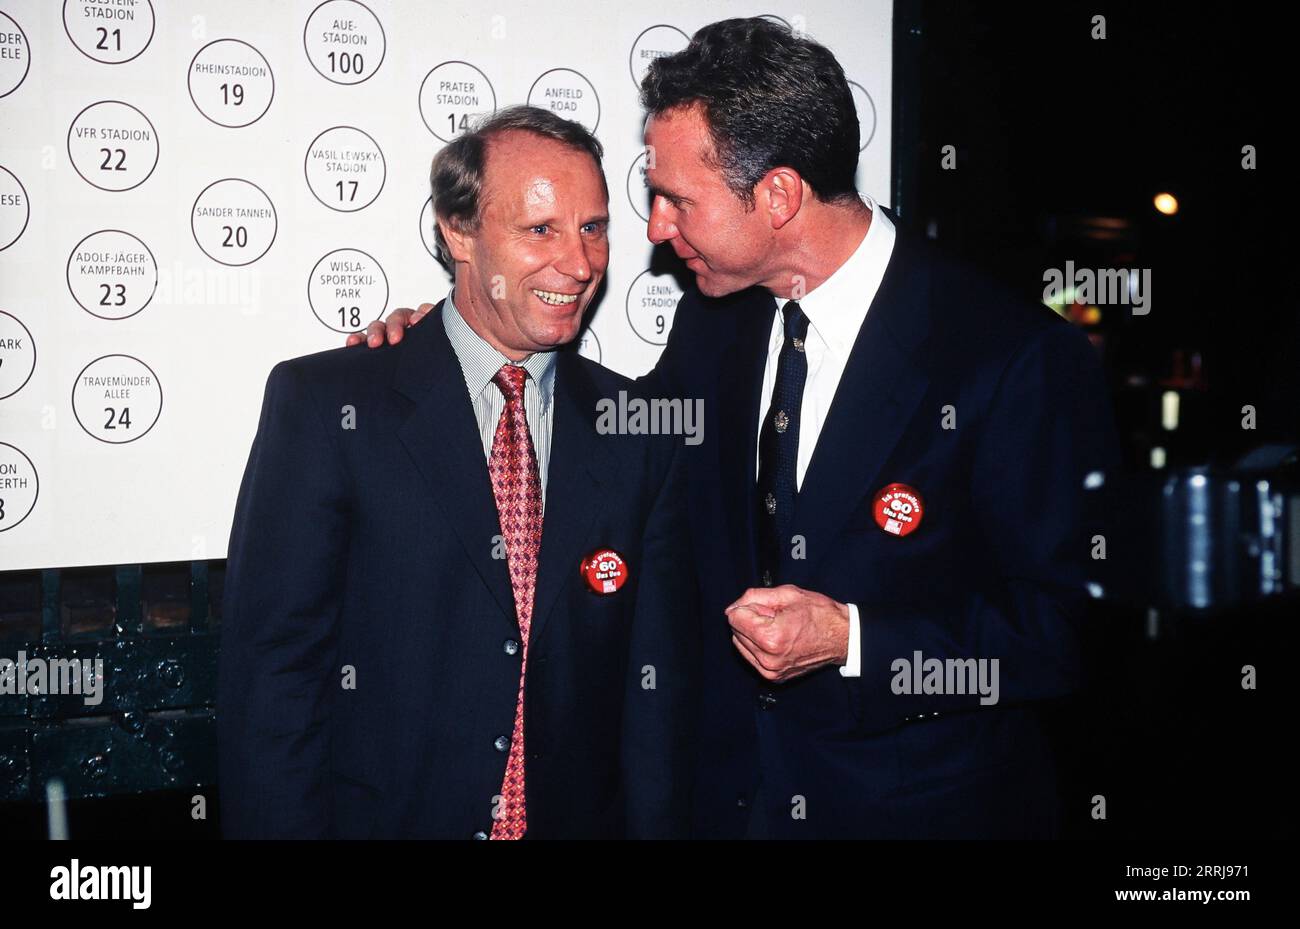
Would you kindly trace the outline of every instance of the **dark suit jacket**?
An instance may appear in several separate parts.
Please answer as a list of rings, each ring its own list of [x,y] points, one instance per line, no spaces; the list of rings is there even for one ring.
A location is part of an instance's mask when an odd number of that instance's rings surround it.
[[[1079,681],[1078,628],[1090,534],[1081,522],[1081,483],[1086,469],[1115,465],[1118,454],[1109,399],[1095,351],[1084,334],[1043,306],[1027,303],[969,269],[944,260],[900,231],[884,280],[855,343],[797,500],[793,532],[805,538],[805,559],[785,558],[785,580],[861,608],[862,676],[848,680],[829,667],[783,685],[769,684],[748,667],[733,647],[723,609],[747,587],[759,585],[755,554],[755,455],[761,384],[775,302],[757,289],[715,301],[691,289],[680,302],[665,353],[645,384],[650,392],[704,399],[706,441],[687,450],[692,534],[700,557],[704,663],[700,764],[695,807],[697,835],[728,838],[746,834],[756,798],[769,835],[798,837],[1018,836],[1052,834],[1055,802],[1051,769],[1035,706],[1073,690]],[[981,707],[978,695],[895,694],[893,660],[923,658],[999,658],[999,703]],[[922,524],[908,536],[893,536],[879,529],[872,510],[877,491],[896,481],[917,489],[925,502]],[[942,428],[947,406],[957,427]]]
[[[493,742],[512,733],[521,658],[505,644],[520,637],[482,445],[460,368],[436,312],[395,347],[329,350],[277,364],[268,378],[259,426],[242,483],[230,541],[217,706],[222,820],[227,837],[470,837],[489,831],[507,757]],[[687,764],[698,630],[685,529],[679,439],[596,434],[596,403],[629,387],[631,382],[568,351],[557,357],[551,458],[529,654],[525,717],[529,837],[666,836],[684,831],[690,779]],[[579,577],[578,561],[598,547],[612,547],[628,560],[631,578],[615,595],[596,596]]]

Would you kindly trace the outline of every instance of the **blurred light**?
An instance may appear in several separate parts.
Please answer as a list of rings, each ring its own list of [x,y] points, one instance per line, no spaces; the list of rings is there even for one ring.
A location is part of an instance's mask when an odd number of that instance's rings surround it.
[[[1154,207],[1161,213],[1165,215],[1173,215],[1178,212],[1179,206],[1177,199],[1171,194],[1167,193],[1160,193],[1154,197]]]
[[[1072,284],[1063,288],[1056,299],[1042,301],[1045,305],[1061,316],[1074,323],[1087,326],[1094,326],[1100,323],[1102,316],[1102,310],[1095,305],[1084,303],[1078,300],[1079,289]]]
[[[1086,216],[1077,218],[1074,223],[1075,232],[1091,240],[1107,242],[1118,242],[1130,240],[1132,233],[1132,224],[1127,218],[1121,217]]]
[[[1177,391],[1167,390],[1162,395],[1162,426],[1167,431],[1173,431],[1178,429],[1180,397]]]
[[[1164,467],[1166,463],[1166,453],[1164,447],[1153,447],[1150,452],[1150,466],[1154,469],[1160,469]]]
[[[52,840],[68,840],[66,793],[62,780],[56,777],[46,783],[45,788],[47,807],[48,838]]]

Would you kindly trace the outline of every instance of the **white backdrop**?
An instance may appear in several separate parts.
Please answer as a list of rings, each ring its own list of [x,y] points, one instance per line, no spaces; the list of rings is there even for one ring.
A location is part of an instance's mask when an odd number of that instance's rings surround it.
[[[859,168],[860,189],[889,204],[892,4],[887,0],[802,0],[796,5],[660,0],[618,3],[373,0],[0,0],[0,569],[224,558],[236,493],[255,428],[266,375],[278,360],[342,345],[344,334],[400,306],[442,299],[449,282],[430,254],[429,160],[473,115],[522,101],[550,107],[593,128],[605,146],[613,244],[606,294],[584,339],[583,352],[632,377],[652,368],[670,327],[678,290],[671,277],[649,275],[636,81],[654,55],[678,50],[699,25],[731,16],[773,15],[831,47],[854,83],[864,145]]]

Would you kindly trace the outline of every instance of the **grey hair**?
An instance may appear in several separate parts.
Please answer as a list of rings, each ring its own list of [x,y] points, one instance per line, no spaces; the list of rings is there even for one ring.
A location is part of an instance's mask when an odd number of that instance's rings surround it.
[[[579,123],[565,119],[548,110],[529,105],[515,105],[503,109],[477,122],[473,128],[457,137],[440,150],[433,158],[430,173],[437,261],[455,277],[454,263],[437,221],[441,220],[458,229],[474,232],[478,227],[488,142],[494,137],[508,131],[523,131],[556,141],[592,156],[605,183],[601,162],[604,149],[595,136]]]

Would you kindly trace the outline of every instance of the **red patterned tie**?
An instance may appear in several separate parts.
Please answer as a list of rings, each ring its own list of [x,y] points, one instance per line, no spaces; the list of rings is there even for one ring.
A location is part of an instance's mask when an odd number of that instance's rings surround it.
[[[526,418],[523,398],[527,373],[524,368],[507,364],[492,379],[504,396],[506,402],[495,432],[488,465],[506,551],[522,645],[521,671],[514,725],[498,811],[491,833],[491,839],[521,839],[526,831],[524,721],[524,691],[530,626],[537,574],[537,563],[542,533],[542,499],[538,464]]]

